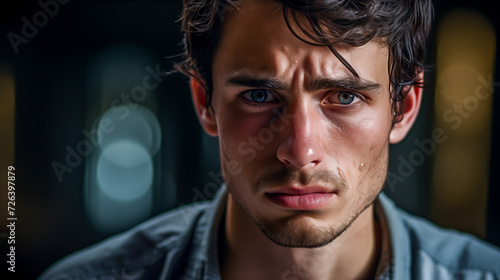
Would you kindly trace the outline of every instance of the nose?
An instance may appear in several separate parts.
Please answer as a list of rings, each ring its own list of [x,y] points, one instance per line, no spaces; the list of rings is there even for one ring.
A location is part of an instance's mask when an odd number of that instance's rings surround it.
[[[324,127],[321,122],[320,115],[314,108],[305,101],[295,103],[293,107],[289,106],[283,110],[291,110],[291,119],[283,133],[283,137],[277,151],[277,157],[287,168],[296,169],[303,169],[314,168],[320,164],[324,159],[325,154],[322,143],[322,140],[325,134]]]

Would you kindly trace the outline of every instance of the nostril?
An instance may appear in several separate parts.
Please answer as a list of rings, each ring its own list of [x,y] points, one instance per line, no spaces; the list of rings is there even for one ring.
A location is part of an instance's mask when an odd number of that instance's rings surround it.
[[[314,167],[318,166],[321,162],[322,161],[317,160],[316,161],[312,161],[311,164],[315,166]]]

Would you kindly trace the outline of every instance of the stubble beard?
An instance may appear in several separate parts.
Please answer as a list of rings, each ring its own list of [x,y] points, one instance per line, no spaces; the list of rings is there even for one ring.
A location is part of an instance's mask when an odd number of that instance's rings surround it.
[[[230,187],[228,189],[237,205],[242,208],[247,215],[253,220],[255,224],[268,239],[279,246],[289,248],[319,248],[331,243],[340,236],[356,221],[358,217],[372,205],[373,205],[384,186],[388,170],[388,141],[385,149],[381,152],[382,160],[386,164],[379,164],[364,176],[370,179],[365,186],[358,186],[359,189],[367,188],[371,195],[367,196],[364,200],[359,200],[354,210],[343,220],[329,226],[317,226],[308,221],[301,221],[304,217],[300,216],[309,215],[314,216],[321,213],[315,210],[304,210],[298,211],[291,217],[283,218],[279,220],[271,220],[264,217],[257,217],[244,205],[236,194],[231,192]],[[255,193],[261,188],[267,184],[286,185],[291,182],[297,181],[305,185],[317,180],[329,181],[331,184],[335,184],[340,193],[346,195],[349,190],[347,182],[328,171],[317,172],[312,174],[296,173],[285,170],[268,174],[260,178],[254,188]],[[380,186],[375,182],[381,182]],[[369,183],[377,184],[375,186]]]
[[[306,215],[316,216],[316,214],[322,214],[318,211],[312,210],[305,210],[297,211],[294,216],[285,218],[278,220],[270,220],[263,217],[255,217],[252,213],[240,200],[237,195],[232,194],[233,199],[254,222],[261,232],[272,242],[279,246],[287,248],[318,248],[329,244],[344,233],[356,220],[359,216],[375,202],[382,188],[360,203],[361,207],[358,206],[356,211],[352,213],[341,221],[330,226],[320,226],[312,224],[310,221],[304,221]]]
[[[239,206],[249,215],[263,234],[272,242],[279,246],[287,248],[318,248],[329,244],[344,233],[355,221],[359,216],[362,213],[373,204],[378,195],[358,211],[352,214],[339,224],[330,226],[316,226],[308,222],[300,221],[301,217],[297,220],[293,218],[287,218],[276,221],[271,221],[264,218],[258,218],[251,215],[248,209],[239,203],[238,199],[234,199]],[[299,213],[296,215],[303,215],[306,213]]]

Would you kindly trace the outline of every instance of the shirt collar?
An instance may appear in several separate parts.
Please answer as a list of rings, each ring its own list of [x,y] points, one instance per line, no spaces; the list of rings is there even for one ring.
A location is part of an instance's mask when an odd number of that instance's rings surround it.
[[[378,225],[379,231],[379,240],[378,240],[380,248],[377,267],[375,275],[375,279],[391,279],[393,255],[392,254],[392,247],[390,239],[389,227],[383,210],[380,201],[377,199],[374,204],[374,211],[375,219]]]
[[[204,277],[200,279],[221,279],[220,274],[218,254],[218,239],[220,224],[224,222],[222,219],[225,213],[227,197],[227,190],[225,185],[223,183],[210,203],[205,217],[199,226],[196,234],[200,236],[199,259],[203,264],[200,268],[202,270],[199,275]]]
[[[393,279],[410,279],[409,273],[411,264],[410,241],[404,227],[399,218],[395,204],[388,196],[381,192],[379,195],[378,200],[380,206],[376,205],[375,210],[380,219],[382,231],[382,239],[381,261],[378,269],[387,266],[387,261],[392,255],[393,275]],[[226,209],[227,191],[225,184],[222,184],[209,206],[205,217],[200,222],[200,226],[196,228],[196,233],[199,237],[199,254],[195,254],[198,262],[201,266],[199,268],[198,275],[204,277],[201,279],[220,279],[220,274],[218,252],[218,238],[220,225]],[[392,254],[386,251],[392,249]]]
[[[399,216],[398,210],[392,200],[384,193],[380,193],[378,199],[382,207],[389,231],[391,244],[392,244],[393,268],[393,279],[403,280],[411,278],[409,273],[411,266],[411,249],[410,239],[406,230]]]

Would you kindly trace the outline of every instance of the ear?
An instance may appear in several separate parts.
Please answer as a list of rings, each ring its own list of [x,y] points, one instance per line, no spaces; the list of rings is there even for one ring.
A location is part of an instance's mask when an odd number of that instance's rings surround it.
[[[207,98],[205,88],[201,85],[199,81],[192,77],[190,79],[190,86],[193,103],[196,112],[201,125],[207,134],[211,136],[217,136],[217,126],[213,110],[209,107],[206,106],[206,102]]]
[[[422,93],[423,89],[420,87],[412,86],[406,97],[403,101],[403,109],[400,113],[402,118],[402,120],[394,125],[390,133],[390,137],[389,139],[391,144],[395,144],[401,142],[406,136],[410,130],[414,123],[417,117],[420,107],[422,99]],[[424,84],[423,83],[423,71],[421,71],[418,76],[417,82]]]

